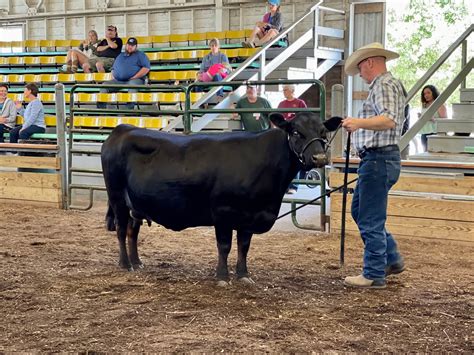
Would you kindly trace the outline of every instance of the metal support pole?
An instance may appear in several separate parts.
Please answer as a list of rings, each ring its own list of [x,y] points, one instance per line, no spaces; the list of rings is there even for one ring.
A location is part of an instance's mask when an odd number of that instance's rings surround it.
[[[314,12],[313,25],[313,53],[315,64],[314,72],[315,71],[316,71],[318,67],[318,53],[319,39],[318,35],[319,19],[319,8],[317,7]]]
[[[260,68],[258,78],[259,81],[265,81],[266,77],[266,52],[264,51],[262,51],[260,57]],[[265,93],[265,84],[261,84],[259,88],[259,94],[262,95]]]
[[[331,89],[331,112],[330,116],[333,117],[337,116],[340,117],[345,117],[344,112],[344,86],[340,84],[334,84]],[[335,134],[336,136],[332,141],[330,153],[331,157],[339,157],[343,156],[343,149],[345,137],[342,133],[342,130],[337,130]]]
[[[461,68],[465,67],[467,63],[467,40],[464,40],[462,43],[462,47],[461,49],[462,53],[461,60]],[[466,87],[466,79],[464,79],[461,83],[461,89],[465,89]]]
[[[56,116],[56,125],[57,141],[59,148],[60,167],[61,183],[61,201],[63,209],[68,209],[68,197],[67,160],[66,128],[66,111],[64,89],[64,85],[58,82],[55,86],[55,94]]]
[[[347,191],[349,162],[350,156],[351,133],[349,131],[347,138],[347,143],[345,164],[344,179],[343,194],[342,205],[341,228],[340,252],[340,264],[341,268],[344,264],[345,258],[345,237],[346,215]]]

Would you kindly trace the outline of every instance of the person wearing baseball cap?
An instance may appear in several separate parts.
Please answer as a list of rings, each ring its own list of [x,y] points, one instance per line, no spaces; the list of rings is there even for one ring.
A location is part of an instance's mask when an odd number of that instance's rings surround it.
[[[136,37],[130,37],[127,41],[125,47],[125,51],[120,54],[115,60],[112,69],[113,80],[107,82],[104,84],[142,85],[144,85],[146,76],[150,70],[150,62],[147,56],[137,48],[138,44]],[[135,105],[134,103],[127,103],[127,109],[133,109]],[[106,108],[106,103],[98,103],[97,108]],[[101,92],[111,92],[107,89],[101,89]],[[129,92],[137,92],[137,89],[129,89]]]
[[[259,132],[270,128],[270,121],[267,113],[253,112],[245,112],[243,113],[234,113],[232,117],[234,119],[240,116],[243,127],[246,131],[255,132]],[[238,100],[234,108],[250,109],[271,108],[269,101],[264,98],[257,95],[257,86],[251,82],[246,82],[246,95]]]
[[[351,213],[354,220],[357,224],[364,244],[363,268],[361,275],[345,277],[344,285],[363,288],[386,288],[386,276],[404,272],[404,261],[398,250],[396,241],[386,228],[388,191],[397,181],[400,174],[400,154],[399,145],[404,118],[405,98],[403,84],[387,70],[386,62],[400,57],[397,53],[384,48],[382,44],[376,42],[364,46],[353,52],[345,62],[345,71],[347,75],[359,75],[369,86],[369,95],[362,105],[357,117],[346,117],[342,122],[342,126],[352,134],[352,142],[359,154],[360,160],[358,172],[359,176],[352,200]]]
[[[268,3],[269,9],[270,11],[266,13],[261,21],[257,22],[255,27],[248,41],[242,43],[242,47],[250,47],[261,46],[277,36],[281,32],[283,28],[283,22],[282,15],[280,11],[280,0],[269,0]]]
[[[123,43],[121,38],[118,36],[118,32],[117,27],[113,25],[109,25],[107,28],[105,38],[101,40],[98,44],[96,48],[95,55],[90,58],[88,62],[83,65],[84,72],[90,72],[96,69],[99,72],[105,72],[111,69],[115,59],[119,56],[122,50]]]

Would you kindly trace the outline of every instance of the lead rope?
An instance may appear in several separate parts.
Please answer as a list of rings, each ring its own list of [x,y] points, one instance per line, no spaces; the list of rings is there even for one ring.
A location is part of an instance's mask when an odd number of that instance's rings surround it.
[[[359,179],[357,177],[348,182],[349,160],[350,156],[351,134],[349,131],[347,139],[344,178],[343,184],[325,193],[314,199],[304,203],[297,207],[277,217],[277,220],[286,216],[314,202],[319,200],[323,197],[328,197],[334,192],[343,189],[342,211],[341,222],[341,229],[340,252],[340,267],[344,266],[345,256],[345,233],[346,219],[347,197],[347,193],[348,191],[347,186],[353,183]],[[329,141],[326,148],[325,153],[335,137],[337,132],[342,126],[341,123],[336,130],[333,136]]]

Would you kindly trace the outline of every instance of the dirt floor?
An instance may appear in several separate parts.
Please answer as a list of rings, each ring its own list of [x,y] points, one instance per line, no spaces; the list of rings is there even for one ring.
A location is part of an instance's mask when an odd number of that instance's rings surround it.
[[[66,211],[45,208],[3,205],[0,209],[0,223],[4,231],[0,235],[0,352],[35,350],[45,352],[71,351],[104,352],[142,351],[155,352],[320,352],[324,351],[387,352],[473,352],[474,244],[402,238],[398,241],[408,266],[406,273],[390,278],[386,290],[355,290],[345,288],[342,283],[343,276],[360,272],[361,244],[357,237],[349,237],[345,268],[338,268],[339,242],[338,237],[310,232],[273,232],[254,237],[249,255],[249,268],[256,285],[247,286],[234,281],[228,288],[218,288],[213,275],[217,257],[213,230],[208,228],[191,229],[176,234],[156,225],[142,229],[140,249],[145,268],[135,272],[126,272],[117,267],[118,249],[115,234],[105,231],[103,222],[105,209],[99,208],[88,212]],[[233,269],[236,253],[233,249],[230,262]]]

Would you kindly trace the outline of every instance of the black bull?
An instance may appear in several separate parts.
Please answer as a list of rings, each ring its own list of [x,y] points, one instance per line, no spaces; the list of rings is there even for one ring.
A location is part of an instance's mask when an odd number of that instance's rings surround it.
[[[143,129],[128,125],[121,125],[115,128],[103,145],[101,153],[102,167],[109,200],[109,209],[106,217],[107,229],[117,231],[120,251],[119,265],[132,271],[134,267],[142,267],[137,248],[138,233],[143,219],[155,222],[175,231],[197,226],[215,226],[218,253],[217,278],[226,282],[229,278],[227,260],[231,247],[233,230],[237,230],[238,258],[236,268],[237,278],[249,281],[246,260],[252,235],[269,231],[275,222],[287,187],[298,171],[324,166],[327,162],[325,143],[326,132],[337,129],[341,118],[334,118],[323,122],[314,113],[300,113],[290,122],[285,121],[280,113],[270,115],[271,120],[279,129],[271,129],[260,133],[238,132],[215,134],[200,134],[184,136]],[[128,254],[126,243],[128,236]]]

